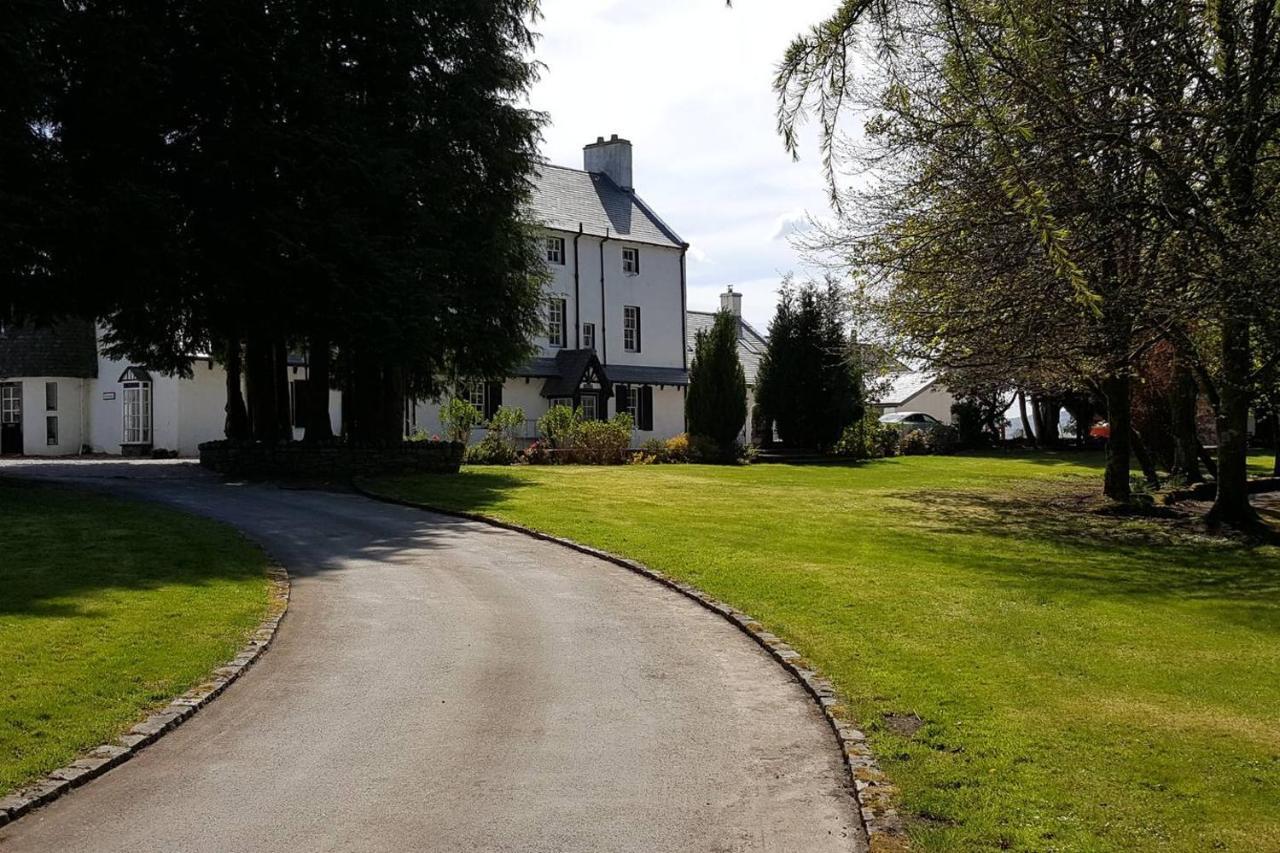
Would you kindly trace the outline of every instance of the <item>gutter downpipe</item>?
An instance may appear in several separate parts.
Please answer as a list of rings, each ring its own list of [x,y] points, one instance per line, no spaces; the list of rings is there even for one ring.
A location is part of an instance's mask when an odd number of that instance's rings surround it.
[[[689,243],[682,243],[680,258],[681,308],[681,325],[682,333],[681,338],[682,366],[687,376],[688,364],[687,337],[687,296],[686,259]],[[684,426],[687,434],[688,428],[687,405],[684,415]],[[688,386],[686,384],[683,391],[683,395],[687,403]]]
[[[601,239],[599,251],[600,263],[601,309],[601,330],[600,337],[602,352],[601,365],[607,365],[607,308],[605,286],[605,273],[604,246],[610,239],[608,227],[606,233]]]
[[[575,349],[581,349],[581,329],[579,283],[579,240],[583,233],[583,225],[580,221],[578,230],[573,239],[574,255],[574,285],[575,307]]]

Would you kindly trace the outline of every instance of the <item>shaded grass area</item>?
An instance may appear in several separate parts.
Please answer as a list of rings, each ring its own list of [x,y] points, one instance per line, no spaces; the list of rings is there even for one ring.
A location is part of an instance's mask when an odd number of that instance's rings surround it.
[[[624,554],[694,584],[758,618],[831,676],[901,792],[918,850],[1280,850],[1280,549],[1208,537],[1187,523],[1093,515],[1086,507],[1100,485],[1101,458],[1086,454],[1025,453],[894,459],[849,466],[802,466],[465,469],[461,475],[389,479],[367,484],[388,494],[453,509],[483,512]],[[913,713],[924,721],[918,730],[891,723]]]
[[[265,613],[269,598],[265,555],[229,527],[162,508],[73,490],[0,479],[0,706],[0,796],[68,763],[80,752],[111,739],[172,698],[202,681],[214,667],[234,657]]]

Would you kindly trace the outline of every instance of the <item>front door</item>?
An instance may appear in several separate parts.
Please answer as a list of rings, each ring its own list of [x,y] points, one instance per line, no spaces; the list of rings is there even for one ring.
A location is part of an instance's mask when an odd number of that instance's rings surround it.
[[[22,417],[22,384],[15,383],[0,383],[0,454],[21,454],[23,450]]]

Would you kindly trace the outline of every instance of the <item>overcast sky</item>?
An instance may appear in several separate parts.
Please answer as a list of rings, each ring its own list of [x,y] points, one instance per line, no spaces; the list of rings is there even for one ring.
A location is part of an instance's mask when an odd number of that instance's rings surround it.
[[[790,38],[832,12],[835,0],[736,0],[731,10],[720,0],[543,0],[544,17],[535,28],[543,34],[536,56],[546,67],[531,96],[532,105],[550,115],[542,153],[553,163],[582,168],[582,145],[613,133],[633,141],[635,190],[690,245],[688,307],[713,311],[727,284],[744,294],[744,316],[763,329],[771,318],[781,275],[802,267],[787,239],[788,232],[810,212],[822,216],[828,211],[819,161],[812,134],[805,143],[800,162],[792,162],[776,133],[771,76]]]

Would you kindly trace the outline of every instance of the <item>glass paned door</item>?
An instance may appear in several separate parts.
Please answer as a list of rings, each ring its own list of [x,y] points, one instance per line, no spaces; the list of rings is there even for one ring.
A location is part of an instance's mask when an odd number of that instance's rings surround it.
[[[142,382],[124,383],[123,427],[124,431],[123,444],[150,444],[152,440],[152,411],[150,383]]]

